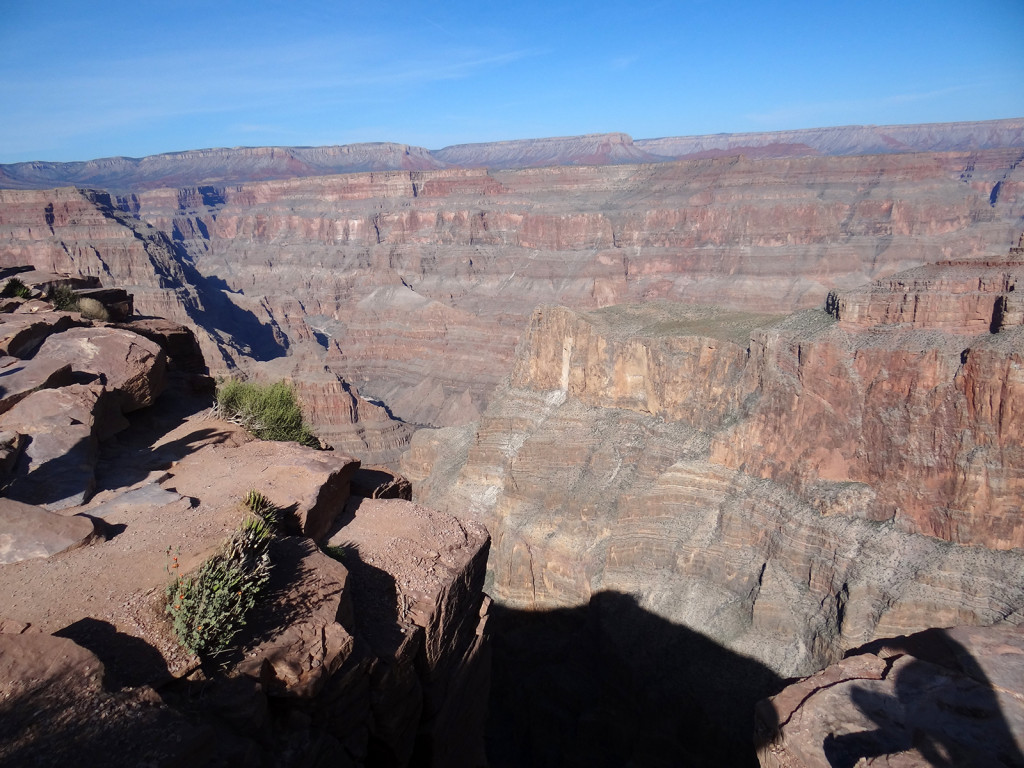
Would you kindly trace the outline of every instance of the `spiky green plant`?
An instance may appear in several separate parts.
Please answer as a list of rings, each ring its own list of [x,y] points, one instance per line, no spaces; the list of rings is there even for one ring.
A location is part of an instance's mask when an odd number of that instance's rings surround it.
[[[59,285],[48,292],[48,300],[54,307],[57,311],[66,311],[70,312],[79,311],[79,298],[72,287],[66,285]]]
[[[283,521],[283,517],[282,510],[274,504],[263,494],[257,490],[251,489],[245,496],[243,501],[246,507],[257,516],[267,522],[272,528],[276,529],[280,527]]]

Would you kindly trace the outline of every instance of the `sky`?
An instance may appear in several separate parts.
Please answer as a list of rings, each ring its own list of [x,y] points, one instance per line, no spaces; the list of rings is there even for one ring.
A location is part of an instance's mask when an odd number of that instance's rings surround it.
[[[1024,0],[800,0],[550,1],[488,2],[390,0],[317,2],[255,0],[92,2],[0,0],[0,162],[85,160],[111,156],[139,156],[206,147],[326,145],[390,141],[436,149],[453,144],[617,131],[644,138],[863,124],[885,125],[1024,117]]]

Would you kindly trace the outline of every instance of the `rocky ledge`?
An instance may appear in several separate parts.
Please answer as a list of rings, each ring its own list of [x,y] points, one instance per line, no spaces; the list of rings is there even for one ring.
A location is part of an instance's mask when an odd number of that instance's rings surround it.
[[[488,685],[487,601],[481,592],[489,540],[484,528],[394,497],[408,485],[383,469],[364,471],[353,457],[296,445],[256,441],[239,427],[212,417],[209,382],[193,337],[182,327],[154,319],[95,322],[76,312],[59,312],[37,297],[11,302],[0,326],[4,354],[0,402],[5,451],[0,534],[0,761],[5,764],[300,765],[470,766],[483,764],[482,722]],[[165,589],[174,574],[194,571],[219,549],[248,513],[241,499],[255,488],[286,513],[285,530],[270,543],[271,574],[266,593],[229,649],[214,657],[193,655],[178,645],[166,607]]]
[[[1024,628],[1006,627],[934,629],[904,637],[877,642],[851,653],[844,660],[758,704],[756,722],[759,761],[764,768],[838,768],[868,764],[876,766],[1016,766],[1024,764]]]

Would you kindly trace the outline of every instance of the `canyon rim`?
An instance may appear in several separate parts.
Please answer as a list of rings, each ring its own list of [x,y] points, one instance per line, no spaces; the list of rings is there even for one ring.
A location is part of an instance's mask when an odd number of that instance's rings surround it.
[[[619,134],[450,147],[435,151],[395,144],[198,151],[142,158],[0,166],[0,264],[93,278],[132,293],[136,314],[163,317],[193,328],[211,373],[292,382],[316,433],[337,452],[406,476],[416,502],[473,532],[490,532],[486,590],[492,599],[495,664],[489,738],[492,765],[751,764],[756,703],[880,640],[946,627],[1016,627],[1024,622],[1024,308],[1018,286],[1024,278],[1024,119],[987,122],[635,140]]]

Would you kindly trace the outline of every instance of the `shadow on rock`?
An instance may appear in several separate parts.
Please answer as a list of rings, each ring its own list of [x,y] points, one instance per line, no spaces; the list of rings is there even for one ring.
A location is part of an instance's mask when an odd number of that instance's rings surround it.
[[[107,669],[104,684],[107,689],[114,690],[124,687],[137,687],[143,685],[158,686],[172,679],[163,656],[153,647],[141,639],[118,631],[113,624],[93,618],[83,618],[54,633],[55,637],[67,638],[96,655]]]
[[[928,765],[943,768],[966,766],[1024,766],[1024,758],[1008,723],[995,691],[1006,690],[1006,681],[991,681],[978,660],[945,629],[933,629],[907,637],[873,643],[851,653],[875,652],[890,660],[890,670],[882,681],[866,681],[850,689],[850,698],[867,723],[875,724],[875,728],[837,735],[830,734],[824,739],[823,750],[831,768],[852,768],[865,760],[904,753],[916,753]],[[998,658],[1012,648],[1000,648],[985,661],[998,670],[1004,663]]]
[[[191,256],[180,242],[173,242],[173,248],[178,262],[189,284],[193,286],[200,300],[199,306],[187,306],[187,311],[191,319],[201,327],[218,331],[243,346],[246,356],[255,361],[266,361],[284,356],[287,352],[288,344],[287,338],[272,326],[261,323],[255,314],[237,305],[229,298],[229,294],[235,293],[223,279],[213,275],[205,275],[196,268]]]
[[[755,702],[781,689],[783,681],[764,665],[730,651],[698,633],[672,623],[641,608],[632,596],[614,592],[596,594],[587,606],[549,611],[520,611],[494,606],[490,628],[495,644],[488,738],[489,757],[493,768],[564,766],[657,768],[663,766],[757,766],[753,743],[753,715]]]
[[[104,622],[78,623],[63,630],[77,636],[74,641],[65,637],[41,635],[0,635],[0,657],[4,662],[0,671],[0,766],[46,766],[160,765],[195,764],[195,756],[212,753],[219,745],[212,730],[203,723],[193,724],[174,708],[167,705],[150,685],[128,686],[128,681],[139,682],[148,675],[125,673],[120,681],[125,687],[113,688],[110,672],[94,653],[77,644],[79,636],[108,658],[147,655]]]

